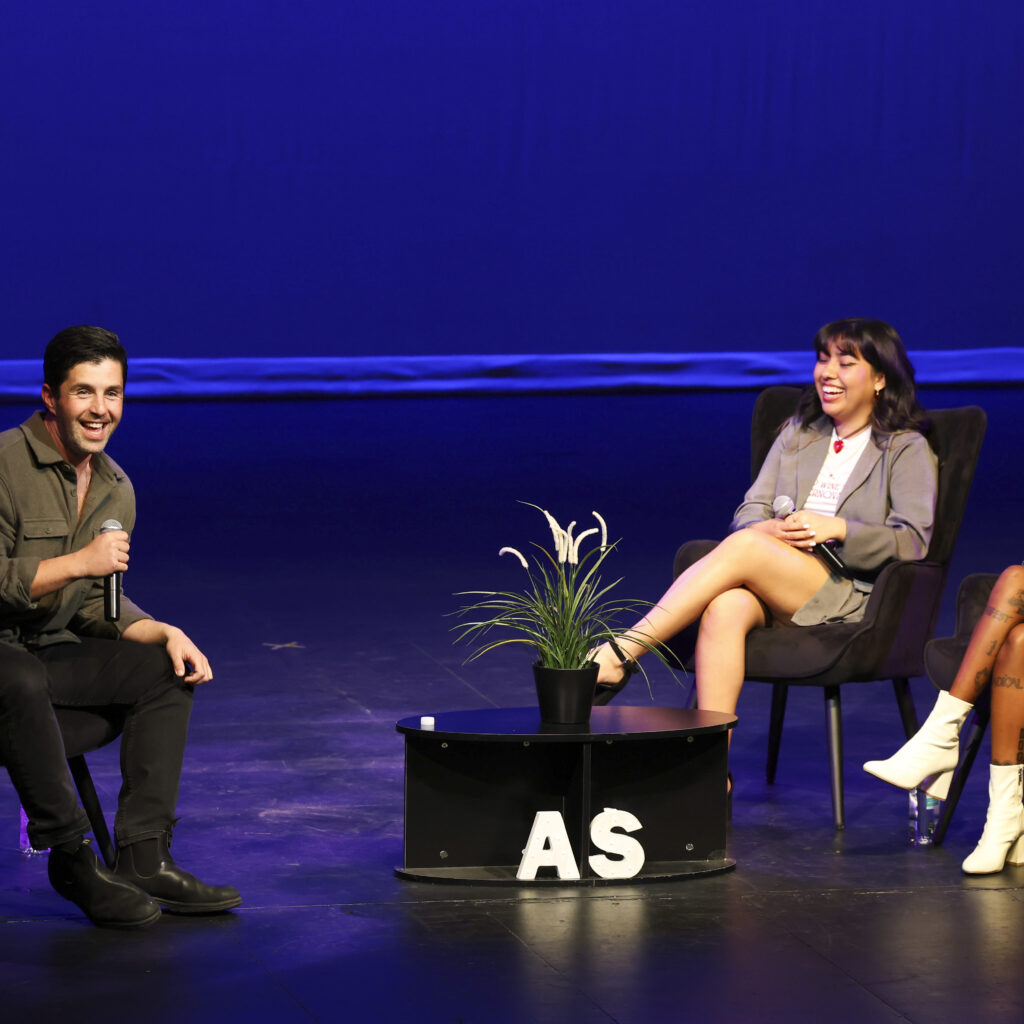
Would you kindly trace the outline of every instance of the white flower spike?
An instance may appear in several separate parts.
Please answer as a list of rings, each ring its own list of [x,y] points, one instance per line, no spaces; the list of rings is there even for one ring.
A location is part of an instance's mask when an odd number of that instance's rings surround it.
[[[540,509],[548,523],[552,533],[557,557],[559,562],[564,562],[566,559],[566,546],[565,533],[551,514],[546,509]]]
[[[571,559],[574,547],[574,541],[572,532],[576,525],[576,521],[572,521],[563,532],[563,538],[562,549],[559,556],[559,560],[564,563],[568,560],[571,564]]]
[[[523,554],[515,548],[509,547],[504,547],[499,550],[499,557],[507,553],[515,555],[519,560],[523,567],[528,570],[529,566],[527,560]]]
[[[581,542],[587,537],[599,532],[596,527],[583,532],[574,540],[569,558],[569,564],[578,564],[579,558],[579,551]]]
[[[601,540],[600,545],[602,551],[607,547],[607,527],[605,521],[600,514],[593,510],[592,514],[599,523],[601,532]]]

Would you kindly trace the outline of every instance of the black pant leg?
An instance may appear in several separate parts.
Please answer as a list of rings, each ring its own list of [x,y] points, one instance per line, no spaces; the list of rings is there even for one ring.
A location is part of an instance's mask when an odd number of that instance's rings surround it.
[[[0,759],[6,768],[29,820],[28,834],[34,848],[41,849],[71,841],[89,831],[88,819],[78,804],[77,797],[67,765],[63,741],[51,702],[46,667],[32,653],[0,642]]]
[[[60,644],[37,652],[49,672],[51,700],[58,707],[122,706],[127,710],[120,751],[122,780],[114,831],[118,846],[167,833],[173,826],[194,687],[176,678],[164,647],[123,640],[84,639],[81,644]]]

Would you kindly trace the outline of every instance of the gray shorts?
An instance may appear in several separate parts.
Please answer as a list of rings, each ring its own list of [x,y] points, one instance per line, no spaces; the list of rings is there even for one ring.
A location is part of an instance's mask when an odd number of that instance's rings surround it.
[[[833,573],[817,592],[793,614],[791,621],[794,625],[813,625],[837,621],[857,622],[863,618],[867,602],[870,596],[872,585],[862,581],[845,578]]]

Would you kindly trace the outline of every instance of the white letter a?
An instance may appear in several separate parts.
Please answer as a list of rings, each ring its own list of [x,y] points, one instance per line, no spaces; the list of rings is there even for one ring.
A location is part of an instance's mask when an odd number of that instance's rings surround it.
[[[535,880],[538,867],[555,866],[559,879],[579,879],[580,875],[561,813],[554,811],[541,811],[536,813],[527,844],[516,875],[518,880]]]

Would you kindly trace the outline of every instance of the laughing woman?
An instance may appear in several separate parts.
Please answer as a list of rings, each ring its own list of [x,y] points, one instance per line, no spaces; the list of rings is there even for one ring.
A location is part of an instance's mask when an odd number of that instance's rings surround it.
[[[795,414],[781,429],[757,477],[734,516],[731,534],[681,575],[643,619],[592,655],[599,665],[598,701],[624,687],[645,647],[636,637],[664,641],[700,618],[695,660],[699,708],[734,713],[745,676],[745,638],[750,629],[775,623],[797,626],[862,618],[874,577],[890,559],[916,560],[925,557],[932,532],[937,484],[935,456],[921,431],[925,424],[915,393],[913,370],[897,332],[883,321],[853,318],[826,324],[815,336],[813,382],[802,397]],[[817,546],[828,543],[839,553],[851,576],[830,570],[816,552]],[[793,498],[797,510],[783,519],[776,518],[772,502],[782,495]]]

